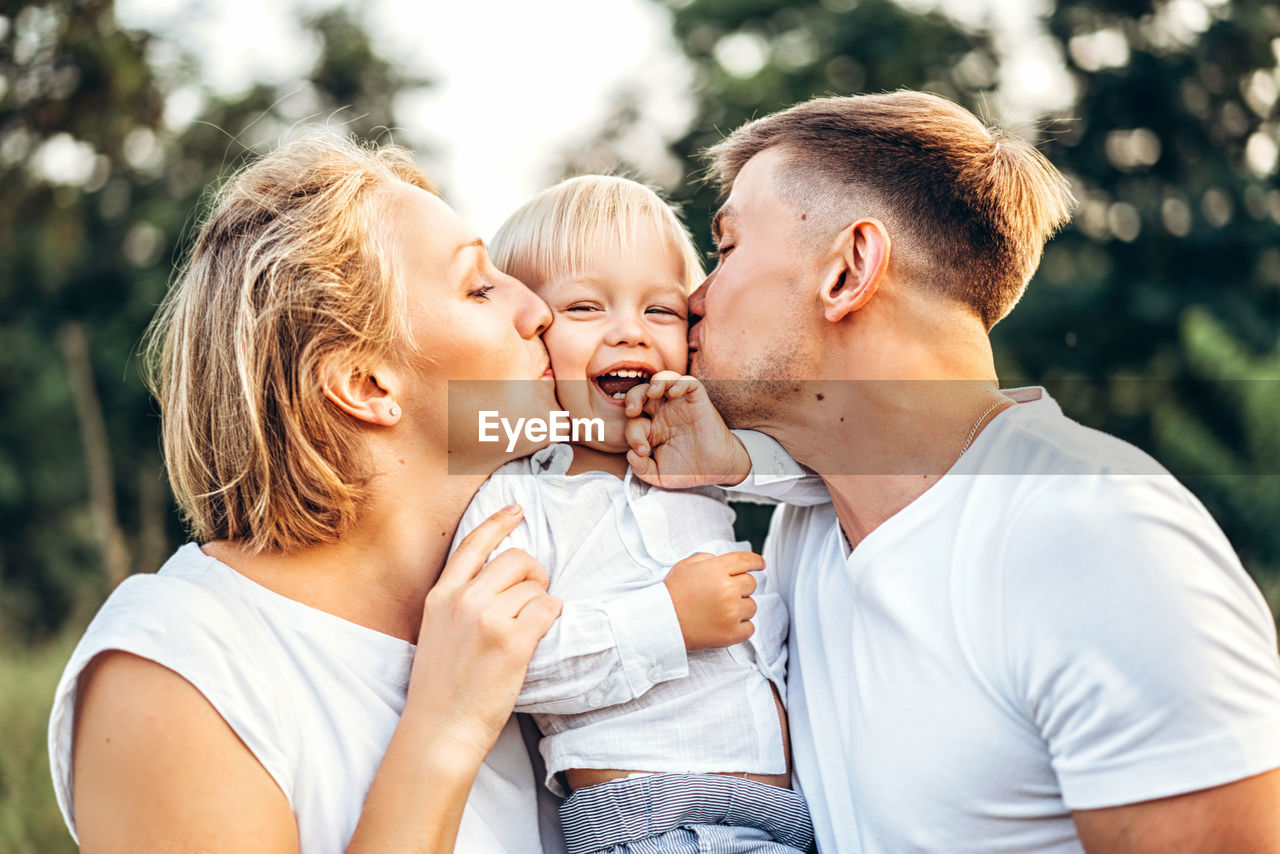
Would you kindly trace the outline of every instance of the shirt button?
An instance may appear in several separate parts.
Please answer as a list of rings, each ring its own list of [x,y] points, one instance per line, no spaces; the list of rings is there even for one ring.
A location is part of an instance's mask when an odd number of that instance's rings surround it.
[[[659,665],[655,664],[648,669],[648,677],[651,682],[658,682],[662,675],[662,671]]]
[[[601,706],[605,698],[600,690],[592,690],[586,697],[588,705],[594,708]]]
[[[775,473],[780,475],[784,473],[784,464],[780,460],[775,462]]]

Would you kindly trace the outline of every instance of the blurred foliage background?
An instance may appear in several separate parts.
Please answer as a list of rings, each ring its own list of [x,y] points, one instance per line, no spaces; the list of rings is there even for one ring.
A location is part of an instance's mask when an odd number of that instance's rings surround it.
[[[114,584],[130,572],[154,570],[182,537],[160,468],[155,412],[138,378],[134,348],[184,249],[208,186],[300,121],[338,115],[353,133],[379,139],[394,125],[393,96],[432,81],[404,75],[374,50],[357,13],[337,5],[306,21],[322,49],[307,79],[218,98],[202,87],[193,61],[159,35],[122,29],[108,0],[7,0],[0,8],[0,472],[0,723],[0,851],[74,850],[55,812],[43,751],[43,727],[52,687],[76,633]],[[1046,384],[1073,417],[1134,442],[1174,470],[1207,504],[1276,609],[1280,599],[1280,193],[1276,175],[1280,142],[1280,5],[1260,0],[1058,0],[1043,11],[1044,45],[1066,65],[1065,105],[1021,127],[1072,180],[1081,203],[1072,225],[1052,242],[1025,299],[993,334],[1003,384]],[[996,122],[1003,53],[993,28],[885,0],[671,0],[674,35],[696,72],[696,117],[682,137],[666,142],[680,174],[670,187],[705,250],[715,193],[698,182],[700,151],[743,121],[815,95],[919,88],[945,95]],[[628,156],[647,129],[634,93],[621,92],[599,134],[564,154],[560,171],[647,170]],[[764,518],[748,508],[742,515],[743,533],[760,537]]]
[[[1256,0],[1203,3],[1196,0],[1056,0],[1046,11],[1044,51],[1060,55],[1067,69],[1065,106],[1020,127],[1071,180],[1080,203],[1072,224],[1050,244],[1026,297],[992,333],[1002,385],[1044,384],[1075,419],[1133,442],[1169,467],[1204,500],[1277,612],[1280,601],[1280,379],[1280,192],[1277,171],[1280,4]],[[699,183],[700,153],[742,122],[816,95],[918,88],[949,97],[997,124],[1001,54],[994,29],[962,26],[938,12],[907,8],[888,0],[826,0],[804,3],[763,0],[694,0],[675,5],[677,38],[699,70],[697,119],[673,148],[686,172],[673,191],[703,248],[710,248],[709,221],[717,202],[714,190]],[[618,156],[640,131],[638,111],[624,100],[596,141],[567,157],[564,172],[643,168]],[[739,510],[744,534],[759,536],[769,511],[745,505]]]

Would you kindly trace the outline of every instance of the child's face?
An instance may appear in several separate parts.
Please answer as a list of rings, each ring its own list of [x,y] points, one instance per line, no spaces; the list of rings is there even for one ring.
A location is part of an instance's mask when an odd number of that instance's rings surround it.
[[[687,307],[682,258],[674,242],[647,225],[636,237],[630,250],[593,252],[592,262],[582,271],[543,284],[535,290],[549,305],[555,318],[543,337],[555,375],[557,396],[572,418],[602,418],[605,424],[604,442],[586,442],[592,448],[617,453],[625,452],[623,399],[625,392],[662,369],[685,373],[687,358]]]

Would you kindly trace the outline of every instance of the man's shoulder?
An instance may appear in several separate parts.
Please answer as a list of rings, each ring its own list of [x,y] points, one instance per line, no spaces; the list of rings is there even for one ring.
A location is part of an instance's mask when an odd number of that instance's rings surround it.
[[[973,504],[1002,531],[1035,535],[1043,528],[1073,527],[1081,537],[1095,525],[1110,528],[1129,524],[1136,519],[1162,519],[1196,527],[1217,528],[1198,500],[1159,462],[1140,448],[1115,436],[1084,425],[1065,415],[1049,396],[1013,408],[995,420],[953,470],[972,491]]]
[[[1015,475],[1167,475],[1168,471],[1158,461],[1136,446],[1111,434],[1086,426],[1064,414],[1058,404],[1042,390],[1036,389],[1040,396],[1023,402],[1001,414],[979,437],[957,466],[957,473]]]
[[[1006,454],[1006,466],[1017,464],[1010,477],[975,478],[1000,494],[974,494],[971,505],[990,507],[998,496],[1000,507],[987,515],[992,522],[980,562],[985,578],[996,572],[1010,601],[1039,599],[1051,610],[1042,616],[1053,623],[1053,610],[1065,611],[1073,600],[1091,615],[1107,614],[1113,606],[1128,612],[1136,602],[1191,601],[1204,585],[1248,598],[1251,610],[1260,598],[1224,533],[1200,501],[1157,461],[1131,444],[1073,421],[1059,411],[1043,410],[1012,419],[983,451],[990,457]]]

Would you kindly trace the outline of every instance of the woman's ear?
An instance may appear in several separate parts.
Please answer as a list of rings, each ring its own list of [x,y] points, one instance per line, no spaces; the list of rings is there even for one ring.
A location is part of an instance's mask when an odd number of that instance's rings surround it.
[[[394,371],[388,366],[384,365],[372,371],[355,367],[343,356],[335,354],[323,360],[320,369],[320,379],[325,397],[337,408],[360,421],[381,426],[392,426],[400,420],[401,412],[394,390],[396,384]]]
[[[837,235],[835,262],[820,295],[825,319],[831,322],[837,322],[865,306],[875,294],[888,268],[891,246],[891,242],[885,226],[878,219],[868,218],[853,222]]]

